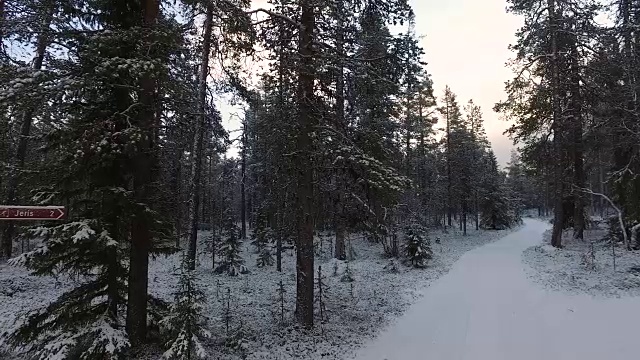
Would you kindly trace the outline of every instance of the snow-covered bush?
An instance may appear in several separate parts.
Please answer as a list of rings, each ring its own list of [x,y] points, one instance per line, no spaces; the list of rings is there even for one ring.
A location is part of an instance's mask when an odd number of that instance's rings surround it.
[[[252,232],[251,239],[251,243],[254,247],[257,254],[259,254],[263,251],[264,247],[268,245],[270,239],[269,237],[270,229],[267,225],[267,221],[266,217],[263,212],[259,212],[256,221],[256,225]]]
[[[426,267],[427,261],[433,258],[433,254],[427,234],[427,229],[417,222],[413,222],[404,226],[405,254],[412,265],[419,268]]]
[[[347,260],[345,270],[340,280],[342,282],[351,282],[355,281],[354,275],[349,263]]]
[[[258,267],[272,266],[275,261],[273,254],[273,244],[275,236],[274,232],[271,228],[267,226],[267,221],[265,215],[259,214],[256,222],[256,226],[252,234],[252,244],[254,247],[258,256],[256,263]]]
[[[261,250],[256,261],[258,267],[263,267],[270,266],[274,265],[275,260],[273,254],[273,249],[271,244],[266,244]]]
[[[202,313],[202,308],[205,301],[204,293],[200,290],[197,277],[195,271],[189,270],[187,266],[181,266],[180,277],[177,290],[174,295],[176,300],[172,305],[168,316],[161,321],[161,330],[168,340],[166,343],[167,349],[163,355],[163,359],[178,359],[182,360],[201,359],[207,359],[207,353],[202,342],[212,336],[206,329],[206,319]]]

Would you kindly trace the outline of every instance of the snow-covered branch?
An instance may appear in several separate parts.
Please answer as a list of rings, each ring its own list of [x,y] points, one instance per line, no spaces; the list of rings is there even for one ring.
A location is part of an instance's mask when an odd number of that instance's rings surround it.
[[[607,195],[600,193],[595,192],[590,189],[586,188],[578,188],[579,191],[589,194],[601,197],[609,203],[614,209],[617,213],[619,223],[623,236],[625,248],[630,251],[631,249],[630,243],[627,235],[626,228],[624,222],[622,210],[618,207],[615,204]]]

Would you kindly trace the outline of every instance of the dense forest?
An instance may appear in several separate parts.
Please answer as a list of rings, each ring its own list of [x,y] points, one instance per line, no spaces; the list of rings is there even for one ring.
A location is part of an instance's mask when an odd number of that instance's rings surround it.
[[[637,105],[640,3],[620,0],[611,9],[590,0],[510,0],[509,10],[526,18],[513,49],[515,78],[505,86],[508,97],[494,108],[515,124],[508,132],[520,148],[502,170],[485,135],[482,109],[471,100],[461,105],[452,88],[435,95],[424,50],[414,29],[415,16],[407,0],[271,0],[260,9],[248,0],[0,0],[0,203],[7,205],[63,205],[68,213],[63,222],[0,222],[2,258],[12,266],[25,266],[35,276],[72,276],[75,285],[42,309],[31,312],[23,323],[1,336],[8,347],[40,359],[116,359],[131,355],[144,344],[161,337],[168,358],[196,358],[205,352],[201,341],[208,336],[200,314],[203,297],[195,270],[205,268],[221,276],[240,276],[248,271],[241,249],[246,242],[256,249],[259,267],[282,269],[283,250],[296,249],[295,319],[300,326],[313,328],[318,297],[315,260],[318,233],[331,234],[331,256],[342,261],[350,257],[349,234],[361,234],[386,257],[405,259],[410,266],[423,267],[433,255],[428,231],[500,230],[519,225],[524,209],[535,209],[539,215],[554,214],[553,245],[560,247],[562,230],[571,227],[578,238],[589,224],[589,215],[617,211],[614,219],[627,248],[640,245],[634,233],[640,220],[639,132]],[[149,294],[149,259],[175,253],[183,254],[178,287],[172,304]],[[240,106],[241,129],[224,129],[220,98]],[[613,19],[604,25],[595,20],[605,12]],[[257,73],[248,63],[264,65]],[[203,251],[211,262],[197,260]]]

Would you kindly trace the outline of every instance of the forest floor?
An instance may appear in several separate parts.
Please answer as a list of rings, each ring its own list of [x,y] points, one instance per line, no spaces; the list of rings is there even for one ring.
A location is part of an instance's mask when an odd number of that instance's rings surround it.
[[[448,274],[439,279],[427,289],[423,298],[415,304],[389,328],[357,352],[356,360],[452,359],[531,360],[548,359],[579,360],[598,360],[605,359],[628,360],[637,359],[637,338],[635,329],[640,321],[640,297],[611,298],[575,292],[576,286],[557,286],[561,291],[549,289],[532,280],[561,269],[565,272],[552,277],[556,283],[563,285],[561,278],[584,273],[579,264],[581,259],[579,246],[569,242],[564,250],[549,251],[547,246],[541,244],[550,224],[537,220],[527,219],[524,227],[498,241],[466,253],[454,266]],[[620,272],[632,262],[624,255],[620,260]],[[599,234],[589,231],[586,240],[599,238]],[[617,284],[617,280],[606,280],[606,283]],[[603,274],[602,281],[609,277]],[[542,280],[542,285],[551,282]]]
[[[310,359],[344,359],[355,354],[355,350],[374,336],[421,298],[432,282],[446,273],[463,254],[472,249],[499,239],[512,231],[471,231],[464,237],[457,230],[444,233],[435,230],[429,234],[435,257],[426,269],[415,269],[396,262],[397,271],[390,269],[390,260],[384,257],[381,245],[371,244],[360,236],[352,236],[351,241],[354,258],[350,261],[338,261],[331,259],[330,244],[326,238],[318,239],[318,251],[315,265],[322,265],[324,280],[324,320],[318,313],[315,330],[305,331],[293,325],[293,313],[295,302],[295,257],[292,250],[287,250],[283,257],[283,271],[278,273],[274,267],[260,268],[256,266],[256,256],[248,240],[243,245],[243,256],[251,273],[234,277],[214,274],[211,268],[211,254],[205,250],[200,253],[197,274],[207,299],[204,312],[214,338],[208,347],[209,359],[232,360],[238,359],[269,360]],[[25,269],[11,267],[2,263],[0,272],[0,332],[9,329],[15,318],[20,317],[30,310],[43,306],[69,288],[71,280],[29,276]],[[177,283],[177,268],[180,262],[180,254],[161,256],[150,261],[149,289],[152,294],[168,301],[174,300],[172,294]],[[159,359],[160,347],[150,347],[139,359]],[[281,304],[278,292],[278,285],[281,280],[286,291]],[[203,248],[209,233],[201,232],[200,239]],[[350,272],[354,281],[346,281],[345,272]]]
[[[572,230],[568,230],[563,233],[563,249],[556,249],[550,245],[551,231],[546,231],[543,236],[542,244],[530,248],[524,251],[523,256],[524,262],[529,265],[528,274],[532,280],[549,289],[568,292],[574,294],[587,294],[599,297],[617,297],[640,296],[640,251],[627,251],[622,244],[617,244],[614,249],[607,238],[608,228],[601,222],[595,222],[591,229],[586,230],[584,234],[584,240],[574,239]],[[614,268],[614,253],[615,255],[615,271]]]

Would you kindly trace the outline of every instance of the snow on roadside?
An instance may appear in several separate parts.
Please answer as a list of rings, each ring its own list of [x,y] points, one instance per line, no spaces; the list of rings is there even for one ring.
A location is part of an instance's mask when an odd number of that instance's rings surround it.
[[[292,249],[284,252],[283,259],[283,273],[276,272],[275,267],[256,268],[256,255],[247,240],[243,245],[243,256],[251,273],[234,277],[214,274],[211,269],[211,254],[205,251],[199,254],[198,274],[208,301],[203,312],[209,319],[209,325],[214,338],[207,348],[211,359],[285,360],[290,359],[342,359],[352,354],[365,341],[374,336],[420,298],[424,290],[430,283],[449,270],[452,264],[467,251],[502,237],[511,231],[471,231],[465,238],[457,230],[446,234],[434,231],[429,234],[435,257],[426,269],[413,269],[397,263],[397,273],[388,268],[390,260],[382,256],[382,248],[357,236],[350,238],[356,257],[351,262],[331,260],[330,245],[326,239],[316,260],[316,267],[321,264],[325,280],[326,318],[310,331],[297,328],[293,320],[295,304],[295,256]],[[10,329],[14,320],[28,311],[46,305],[71,286],[68,280],[29,276],[27,270],[2,264],[0,270],[0,333]],[[170,301],[178,279],[176,273],[181,254],[153,258],[150,262],[149,286],[151,294]],[[143,354],[139,354],[139,359],[155,360],[160,358],[161,349],[154,345]],[[284,289],[284,321],[282,321],[277,289],[281,279]],[[348,266],[354,281],[343,281]],[[204,243],[208,233],[202,231],[199,242]],[[436,238],[440,239],[440,244],[435,243]]]
[[[607,231],[602,224],[591,229],[586,230],[584,234],[584,241],[573,239],[573,232],[569,230],[563,233],[563,249],[556,249],[550,245],[551,231],[545,232],[542,245],[531,247],[523,252],[523,260],[529,267],[527,271],[529,277],[546,288],[575,294],[584,293],[595,296],[612,297],[640,296],[640,254],[636,251],[626,251],[622,245],[616,246],[615,251],[616,270],[613,269],[613,254],[611,243],[606,239]]]
[[[31,310],[46,306],[65,291],[70,288],[68,283],[69,279],[31,276],[26,268],[18,267],[14,267],[2,262],[0,265],[0,334],[1,334],[15,327],[15,320],[24,316]],[[0,358],[8,360],[12,358],[7,354],[3,354],[2,344],[0,344]]]
[[[374,336],[420,298],[424,289],[433,281],[446,272],[457,259],[467,251],[502,237],[510,231],[471,231],[465,238],[457,232],[446,233],[432,232],[430,236],[435,256],[428,268],[422,270],[409,268],[399,263],[395,272],[388,269],[390,260],[383,257],[381,247],[354,235],[351,241],[357,258],[349,262],[330,259],[329,243],[323,242],[323,254],[316,259],[316,266],[321,265],[325,276],[326,308],[327,318],[321,322],[317,316],[317,326],[311,331],[305,331],[294,326],[293,321],[295,302],[295,255],[290,249],[283,255],[283,273],[278,273],[274,267],[263,269],[255,267],[256,256],[246,241],[243,254],[251,274],[234,277],[212,274],[210,254],[206,253],[200,255],[199,275],[208,300],[204,313],[209,314],[211,331],[217,338],[208,350],[212,359],[284,360],[289,359],[342,359],[350,355],[367,340]],[[152,263],[150,288],[153,293],[161,297],[170,296],[172,286],[177,281],[171,270],[177,263],[176,257],[158,259]],[[282,323],[277,288],[281,279],[285,289],[284,301],[285,315]],[[225,313],[229,294],[231,319],[228,334],[226,328]],[[342,281],[348,265],[354,282]],[[157,355],[149,354],[146,359],[158,359]],[[436,238],[440,238],[440,244],[435,243]]]

